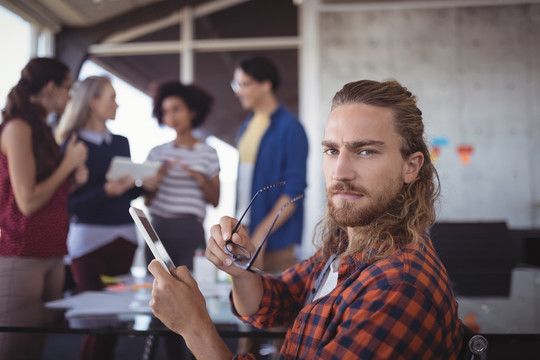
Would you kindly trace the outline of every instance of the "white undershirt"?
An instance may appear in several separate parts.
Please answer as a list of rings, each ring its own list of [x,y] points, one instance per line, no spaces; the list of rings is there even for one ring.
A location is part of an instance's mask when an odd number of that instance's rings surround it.
[[[338,276],[338,271],[341,259],[342,258],[336,258],[331,264],[329,269],[324,276],[323,280],[312,301],[314,301],[330,293],[337,286]]]

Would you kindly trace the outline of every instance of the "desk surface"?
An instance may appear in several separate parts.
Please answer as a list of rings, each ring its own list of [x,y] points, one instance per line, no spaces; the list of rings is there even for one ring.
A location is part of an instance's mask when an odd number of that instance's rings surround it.
[[[136,280],[126,277],[121,277],[120,285],[110,287],[107,291],[85,292],[47,303],[46,306],[56,313],[59,320],[55,323],[42,326],[24,326],[4,325],[0,323],[0,332],[68,333],[105,334],[128,335],[164,335],[172,333],[158,319],[154,317],[148,304],[151,297],[151,291],[149,285],[152,280],[147,278]],[[231,285],[227,283],[218,283],[214,284],[198,284],[206,299],[207,308],[219,333],[224,337],[282,337],[285,333],[273,333],[261,331],[255,331],[250,327],[244,324],[231,313],[228,297]]]
[[[156,318],[152,315],[144,314],[129,314],[131,315],[91,316],[91,315],[67,319],[63,318],[55,323],[44,326],[6,326],[0,325],[0,332],[43,333],[84,334],[101,334],[137,336],[158,335],[169,335],[174,333],[166,327]],[[238,338],[242,337],[259,338],[283,338],[286,332],[277,332],[257,331],[241,323],[234,324],[220,323],[215,323],[218,333],[225,338]]]

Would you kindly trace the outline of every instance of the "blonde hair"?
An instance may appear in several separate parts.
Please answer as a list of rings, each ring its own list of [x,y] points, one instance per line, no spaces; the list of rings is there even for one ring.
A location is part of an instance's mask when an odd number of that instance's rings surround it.
[[[356,241],[349,240],[347,231],[336,223],[327,212],[324,219],[319,222],[316,235],[320,239],[323,254],[326,258],[334,252],[349,256],[362,252],[364,261],[373,262],[386,257],[409,243],[419,242],[423,234],[435,221],[435,203],[440,194],[439,178],[436,170],[431,161],[429,151],[424,138],[424,126],[422,118],[422,112],[417,108],[415,96],[395,80],[380,82],[368,80],[347,83],[334,97],[331,109],[348,104],[364,104],[392,109],[394,117],[394,128],[401,137],[401,154],[404,159],[417,152],[421,152],[424,157],[424,162],[415,181],[406,183],[388,210],[369,225],[355,228],[352,235]]]
[[[56,129],[55,135],[57,143],[62,143],[73,134],[84,128],[89,120],[92,111],[90,105],[90,100],[99,98],[105,86],[112,83],[109,78],[102,76],[91,76],[74,85],[72,97]]]

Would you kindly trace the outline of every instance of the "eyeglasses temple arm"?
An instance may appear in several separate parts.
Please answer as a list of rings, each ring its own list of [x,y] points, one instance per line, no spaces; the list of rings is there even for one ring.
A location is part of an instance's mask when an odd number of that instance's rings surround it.
[[[231,236],[237,231],[243,219],[247,213],[251,206],[254,201],[261,192],[270,188],[283,185],[287,182],[285,181],[281,181],[281,182],[271,185],[265,187],[258,190],[251,200],[243,214],[234,227],[232,231]]]
[[[253,197],[245,210],[241,217],[236,224],[233,229],[231,233],[231,236],[232,238],[232,234],[236,233],[243,219],[247,213],[250,208],[252,204],[256,198],[260,193],[263,189],[260,189]]]
[[[266,233],[264,238],[260,245],[258,247],[248,263],[245,270],[249,270],[252,266],[258,255],[263,247],[269,236],[278,218],[282,212],[287,206],[300,199],[303,198],[303,194],[300,194],[293,199],[288,202],[284,205],[283,205],[274,218],[274,219],[271,225]]]
[[[266,234],[261,243],[258,247],[255,252],[252,256],[246,267],[246,270],[249,270],[252,266],[257,257],[264,245],[267,240],[272,229],[283,209],[283,207],[277,214],[274,219]]]

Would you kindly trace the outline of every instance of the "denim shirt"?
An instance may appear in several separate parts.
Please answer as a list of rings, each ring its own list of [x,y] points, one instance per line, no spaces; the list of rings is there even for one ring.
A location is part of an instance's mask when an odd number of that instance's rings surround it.
[[[281,103],[271,117],[271,123],[261,139],[254,169],[251,193],[252,197],[260,188],[285,180],[285,185],[261,193],[251,207],[250,236],[253,231],[270,211],[280,196],[285,194],[292,198],[304,193],[306,186],[308,143],[305,131],[298,118]],[[286,222],[269,237],[266,250],[273,251],[283,249],[292,244],[300,244],[302,239],[303,217],[303,199],[295,203],[296,211]],[[237,139],[241,137],[253,115],[251,113],[241,127]]]

